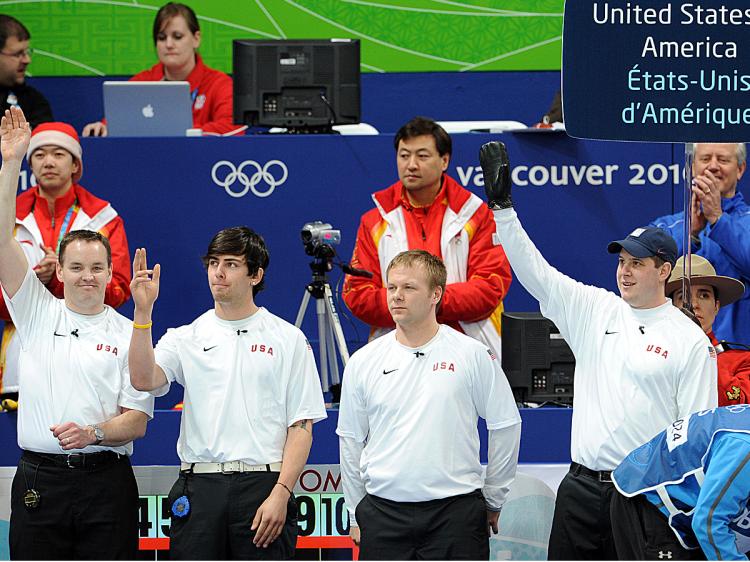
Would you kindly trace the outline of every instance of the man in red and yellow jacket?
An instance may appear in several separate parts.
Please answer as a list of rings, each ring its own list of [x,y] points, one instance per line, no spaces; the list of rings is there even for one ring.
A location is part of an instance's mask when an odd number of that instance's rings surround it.
[[[18,195],[17,202],[15,235],[39,278],[56,297],[63,298],[63,285],[56,275],[57,249],[64,235],[71,230],[87,230],[98,231],[108,238],[112,249],[113,278],[106,290],[105,303],[113,307],[121,306],[130,296],[129,286],[131,278],[130,260],[126,235],[122,219],[108,202],[95,196],[78,184],[83,170],[82,151],[78,136],[74,128],[66,123],[53,122],[40,125],[34,129],[27,154],[29,164],[38,185]],[[14,337],[15,330],[0,294],[0,317],[5,323],[0,349],[0,394],[11,394],[17,392],[19,376],[17,362],[19,343]]]
[[[484,342],[499,358],[500,354],[500,317],[503,309],[502,300],[507,293],[512,279],[510,267],[502,247],[493,243],[494,223],[492,214],[477,196],[465,189],[445,173],[451,157],[452,145],[450,137],[441,126],[429,119],[416,117],[400,128],[394,142],[400,181],[372,195],[376,207],[362,215],[351,266],[373,272],[373,279],[346,275],[342,297],[354,315],[371,326],[371,336],[375,337],[395,327],[387,306],[384,274],[391,259],[400,252],[410,249],[423,249],[443,259],[447,269],[448,282],[437,316],[437,320]]]
[[[737,404],[750,403],[750,347],[744,343],[718,341],[713,332],[713,324],[720,307],[730,304],[741,298],[744,292],[744,284],[733,277],[719,276],[710,262],[704,258],[695,254],[691,254],[691,268],[690,275],[693,312],[711,341],[717,352],[718,379],[718,406],[726,406]],[[666,286],[666,295],[672,299],[674,305],[681,308],[683,304],[682,286],[684,257],[680,257]]]

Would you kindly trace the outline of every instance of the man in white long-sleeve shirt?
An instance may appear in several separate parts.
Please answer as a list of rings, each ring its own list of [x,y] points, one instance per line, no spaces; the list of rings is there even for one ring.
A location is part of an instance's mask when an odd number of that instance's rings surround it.
[[[360,559],[489,559],[489,531],[496,532],[499,513],[516,470],[520,432],[520,418],[507,381],[496,357],[485,345],[436,321],[436,313],[446,285],[446,268],[440,259],[420,249],[399,253],[387,267],[387,300],[397,329],[369,343],[352,356],[345,369],[337,433],[340,438],[342,480],[352,528],[352,538],[360,544]],[[479,415],[485,419],[489,430],[489,460],[483,486],[477,425]]]
[[[498,235],[519,281],[539,302],[541,312],[555,323],[576,357],[571,447],[572,467],[559,486],[548,554],[548,559],[616,559],[609,516],[609,502],[615,492],[609,473],[635,448],[643,444],[676,419],[717,405],[715,350],[703,332],[665,297],[664,287],[677,258],[676,242],[665,232],[656,228],[638,228],[624,239],[608,244],[609,253],[618,253],[617,283],[621,298],[606,290],[581,284],[552,268],[537,250],[519,222],[510,197],[509,166],[503,145],[489,142],[480,152],[489,207],[493,209]]]

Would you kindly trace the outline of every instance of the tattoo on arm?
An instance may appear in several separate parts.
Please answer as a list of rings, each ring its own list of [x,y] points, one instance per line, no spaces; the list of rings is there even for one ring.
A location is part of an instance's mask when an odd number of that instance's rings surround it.
[[[294,428],[298,428],[308,432],[311,431],[311,425],[310,420],[301,420],[296,422],[290,427]],[[307,427],[310,426],[310,428]]]

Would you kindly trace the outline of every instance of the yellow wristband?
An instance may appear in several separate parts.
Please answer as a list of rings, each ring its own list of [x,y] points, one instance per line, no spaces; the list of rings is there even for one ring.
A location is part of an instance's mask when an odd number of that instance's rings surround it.
[[[150,321],[146,324],[138,324],[134,322],[133,323],[133,327],[137,329],[148,329],[152,327],[153,322],[151,321]]]

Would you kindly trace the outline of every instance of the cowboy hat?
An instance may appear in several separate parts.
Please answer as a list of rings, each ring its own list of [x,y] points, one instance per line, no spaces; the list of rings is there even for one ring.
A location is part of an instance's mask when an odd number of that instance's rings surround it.
[[[690,280],[693,285],[707,285],[715,288],[716,296],[722,306],[730,304],[741,298],[744,292],[744,284],[735,278],[717,275],[715,269],[707,259],[691,253],[691,262]],[[666,295],[671,298],[672,294],[682,288],[684,256],[678,259],[666,285]]]

